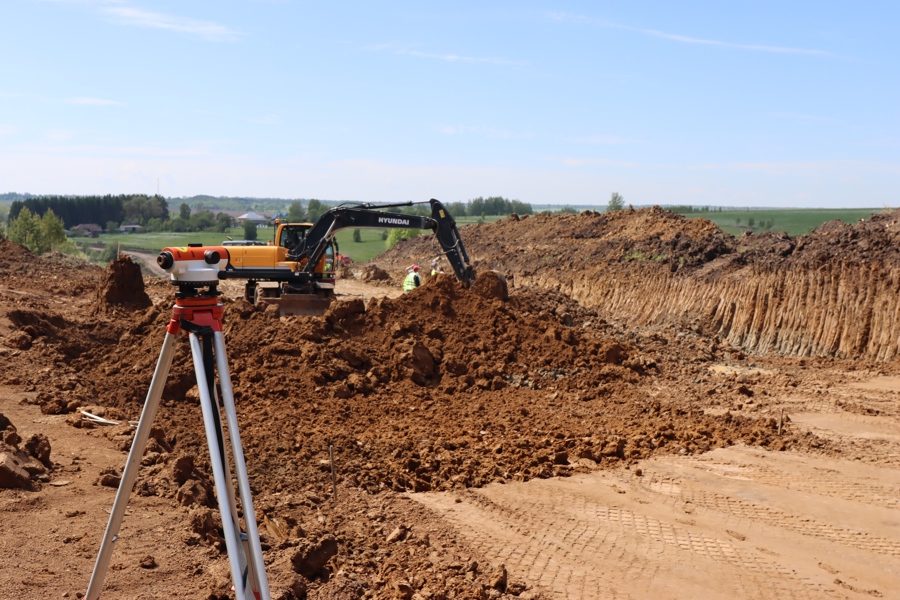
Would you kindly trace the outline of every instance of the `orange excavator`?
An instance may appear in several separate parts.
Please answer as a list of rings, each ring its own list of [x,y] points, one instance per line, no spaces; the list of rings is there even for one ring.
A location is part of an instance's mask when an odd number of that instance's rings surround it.
[[[276,230],[274,244],[266,246],[231,246],[217,249],[228,253],[227,266],[217,274],[219,279],[246,279],[244,299],[257,305],[276,304],[281,315],[322,315],[334,299],[336,251],[334,237],[338,230],[349,228],[394,228],[432,230],[434,241],[446,257],[458,279],[468,287],[474,280],[474,273],[454,219],[440,201],[430,199],[431,217],[386,212],[382,209],[421,204],[426,202],[410,202],[385,205],[363,204],[348,204],[339,206],[326,212],[312,224],[279,224]]]

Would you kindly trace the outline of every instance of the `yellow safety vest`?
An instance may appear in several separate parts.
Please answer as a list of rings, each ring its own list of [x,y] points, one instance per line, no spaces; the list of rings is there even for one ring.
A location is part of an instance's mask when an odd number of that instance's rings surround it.
[[[408,292],[417,287],[419,283],[418,278],[418,274],[415,272],[410,272],[406,277],[403,284],[403,288],[404,292]]]

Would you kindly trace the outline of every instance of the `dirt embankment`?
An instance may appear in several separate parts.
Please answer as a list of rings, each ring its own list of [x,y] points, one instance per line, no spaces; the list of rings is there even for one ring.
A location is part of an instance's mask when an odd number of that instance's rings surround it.
[[[777,422],[769,410],[751,402],[760,378],[709,377],[710,364],[739,360],[742,354],[725,342],[673,327],[643,332],[614,326],[561,293],[517,286],[505,302],[487,270],[471,291],[463,288],[451,277],[441,277],[402,297],[338,302],[324,318],[286,317],[226,297],[225,333],[243,442],[273,580],[286,582],[281,597],[326,596],[349,577],[356,592],[348,597],[408,597],[414,592],[485,598],[496,586],[498,566],[464,560],[440,530],[430,534],[425,514],[398,506],[396,493],[471,488],[489,483],[561,476],[624,464],[653,455],[697,453],[742,442],[777,450],[830,447]],[[0,384],[22,388],[45,415],[68,415],[73,425],[85,427],[75,411],[84,408],[110,419],[138,418],[171,314],[172,285],[148,280],[140,291],[127,257],[102,270],[86,267],[55,283],[66,262],[58,257],[17,256],[18,248],[1,240],[0,283],[7,292],[0,316],[0,352],[7,364]],[[187,545],[222,549],[212,506],[208,456],[187,344],[179,344],[137,486],[138,497],[165,499],[186,512],[180,539]],[[340,495],[353,500],[326,507],[332,491],[328,447],[334,447]],[[227,593],[228,578],[205,578],[200,586],[216,597]],[[119,450],[130,447],[130,430],[123,425],[106,433]],[[775,373],[763,377],[773,386],[797,385],[793,376]],[[114,485],[121,471],[111,468],[97,474],[97,485]],[[93,557],[90,535],[78,552]],[[185,585],[196,567],[184,564]],[[527,582],[517,582],[516,595],[527,589]],[[68,465],[55,463],[50,478]],[[310,566],[311,555],[325,558]],[[48,303],[44,290],[55,289]],[[147,296],[156,303],[143,309]]]
[[[715,335],[751,353],[869,359],[887,362],[900,357],[900,321],[894,318],[900,306],[900,215],[895,210],[852,225],[836,221],[825,224],[809,235],[793,238],[777,233],[747,234],[735,240],[706,219],[690,219],[656,208],[600,214],[589,211],[578,215],[515,217],[488,224],[464,227],[461,233],[477,269],[495,269],[506,274],[514,287],[534,286],[563,293],[598,312],[603,318],[639,327],[667,322],[701,327],[706,335]],[[434,251],[424,236],[397,247],[379,261],[389,265],[392,257],[425,256]]]

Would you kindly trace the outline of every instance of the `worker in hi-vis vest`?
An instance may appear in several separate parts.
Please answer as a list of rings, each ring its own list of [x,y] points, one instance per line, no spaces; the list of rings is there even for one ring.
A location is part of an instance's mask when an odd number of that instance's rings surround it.
[[[407,268],[408,273],[403,283],[403,287],[404,293],[409,293],[413,289],[420,286],[421,282],[418,272],[419,270],[419,266],[415,264]]]

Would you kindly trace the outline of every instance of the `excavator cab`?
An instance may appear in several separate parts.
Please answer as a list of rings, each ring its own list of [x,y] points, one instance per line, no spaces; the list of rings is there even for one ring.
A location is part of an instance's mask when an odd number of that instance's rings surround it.
[[[290,252],[300,246],[304,242],[308,229],[313,225],[310,223],[304,223],[300,224],[285,224],[280,230],[279,238],[277,245],[285,248]]]

